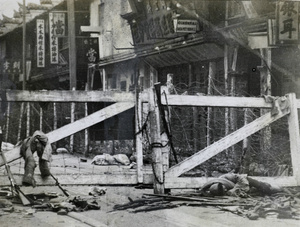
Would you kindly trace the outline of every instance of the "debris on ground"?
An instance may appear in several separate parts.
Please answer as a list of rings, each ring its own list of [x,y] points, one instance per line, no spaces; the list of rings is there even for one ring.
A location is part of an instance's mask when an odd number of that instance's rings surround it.
[[[142,199],[132,200],[130,198],[128,203],[119,205],[115,205],[113,211],[127,210],[134,213],[151,211],[163,209],[169,209],[181,206],[213,206],[221,210],[233,213],[247,218],[251,220],[255,220],[259,218],[269,218],[269,217],[281,219],[300,219],[300,195],[287,193],[279,193],[268,196],[259,196],[243,198],[242,197],[222,196],[218,196],[210,197],[204,196],[200,193],[194,193],[189,193],[177,195],[167,195],[145,194]]]
[[[80,196],[70,197],[63,196],[57,193],[49,193],[41,192],[43,193],[26,194],[26,197],[30,198],[34,203],[30,204],[30,210],[24,215],[30,216],[28,212],[33,213],[37,211],[50,211],[55,212],[59,215],[66,215],[70,212],[73,211],[77,212],[81,212],[89,210],[99,210],[100,207],[94,197],[100,196],[105,194],[107,189],[98,187],[92,187],[89,193],[91,193],[88,198],[81,198]],[[1,195],[7,197],[4,199],[0,199],[0,217],[3,213],[14,212],[14,203],[22,204],[17,196],[11,196],[10,192],[10,196]],[[8,190],[1,189],[1,191],[6,191]]]
[[[140,212],[145,212],[163,209],[170,209],[181,206],[212,206],[224,211],[233,213],[251,220],[256,220],[260,218],[296,219],[296,220],[300,219],[300,195],[299,188],[280,188],[244,175],[226,174],[223,176],[212,180],[203,185],[203,187],[196,191],[179,194],[158,195],[156,194],[144,194],[141,199],[133,200],[130,197],[128,203],[115,205],[113,210],[109,212],[124,210],[135,213]]]

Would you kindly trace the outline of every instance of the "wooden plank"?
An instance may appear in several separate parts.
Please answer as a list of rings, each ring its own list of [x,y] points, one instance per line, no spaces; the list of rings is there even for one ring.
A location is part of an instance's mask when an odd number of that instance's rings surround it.
[[[90,91],[76,90],[72,91],[62,90],[53,90],[49,91],[47,90],[35,91],[9,90],[6,91],[7,97],[7,101],[12,102],[133,102],[135,99],[134,93],[127,92],[109,91]]]
[[[51,143],[52,143],[64,138],[91,126],[102,121],[134,107],[134,103],[128,102],[125,102],[121,103],[117,103],[113,104],[94,113],[73,123],[71,123],[53,131],[46,134],[47,135],[50,142]],[[7,161],[10,162],[20,158],[20,148],[19,146],[5,153]],[[0,160],[0,166],[4,165],[3,159],[1,157]]]
[[[223,138],[211,145],[205,148],[192,156],[188,158],[184,161],[172,167],[166,172],[165,176],[168,177],[180,176],[181,174],[190,170],[211,158],[226,149],[255,133],[273,122],[288,114],[289,110],[284,111],[286,112],[280,112],[275,116],[271,116],[270,112],[264,115],[234,132]]]
[[[252,108],[271,108],[273,104],[269,103],[266,103],[264,99],[264,98],[241,97],[209,96],[201,96],[179,95],[167,95],[167,103],[164,98],[163,100],[162,98],[162,103],[163,105],[176,106],[194,106],[217,107],[231,107]]]
[[[82,130],[111,117],[119,114],[125,111],[134,107],[134,103],[132,102],[124,102],[122,103],[116,103],[102,109],[96,112],[91,114],[88,116],[69,124],[62,127],[54,131],[47,133],[48,138],[51,143],[57,141],[73,134]]]
[[[300,159],[300,141],[299,126],[298,111],[296,105],[296,96],[293,92],[293,94],[288,94],[289,99],[290,103],[290,113],[288,117],[288,125],[290,142],[290,146],[293,174],[293,176],[295,176],[298,186],[300,185],[300,165],[299,167]]]
[[[106,172],[94,174],[90,173],[66,174],[55,174],[56,179],[57,178],[61,185],[128,185],[132,184],[133,185],[138,184],[137,175],[136,171],[132,171],[131,173],[126,172],[126,173],[119,172],[109,173],[104,173]],[[34,177],[38,186],[44,186],[48,185],[55,186],[55,181],[50,177],[43,179],[39,174],[35,174]],[[144,173],[144,180],[140,183],[147,184],[153,184],[153,174],[148,172]],[[7,175],[0,175],[0,186],[9,186],[10,182]],[[15,181],[18,185],[22,185],[23,174],[14,174]]]
[[[175,189],[201,188],[204,184],[210,180],[214,179],[216,178],[196,177],[169,177],[165,179],[165,183],[164,184],[166,189],[172,189],[177,188]],[[273,186],[288,187],[292,187],[297,186],[297,182],[295,178],[291,176],[287,177],[252,177],[251,175],[251,178],[264,182],[271,184]]]

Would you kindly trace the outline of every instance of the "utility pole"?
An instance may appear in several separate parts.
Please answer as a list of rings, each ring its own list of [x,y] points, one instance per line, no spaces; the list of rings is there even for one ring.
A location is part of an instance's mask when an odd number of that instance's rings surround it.
[[[23,43],[22,48],[23,46],[22,55],[22,68],[23,74],[22,89],[25,90],[26,88],[26,0],[23,0],[23,5],[22,9],[23,13],[22,17],[23,19]]]
[[[68,21],[68,32],[69,52],[69,74],[70,86],[70,90],[76,89],[76,67],[77,69],[76,62],[76,51],[75,22],[75,9],[74,0],[67,0]]]

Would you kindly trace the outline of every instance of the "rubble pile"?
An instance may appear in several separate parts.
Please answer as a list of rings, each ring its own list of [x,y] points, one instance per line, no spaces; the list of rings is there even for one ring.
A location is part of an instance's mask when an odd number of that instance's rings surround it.
[[[83,198],[79,196],[67,197],[61,195],[57,193],[44,193],[26,194],[26,197],[30,198],[31,203],[30,207],[34,212],[39,211],[50,211],[55,212],[59,215],[66,215],[72,211],[77,212],[81,212],[89,210],[100,210],[101,208],[98,204],[97,197],[101,196],[105,194],[107,189],[101,187],[93,186],[89,191],[87,197]],[[11,189],[6,187],[0,189],[0,197],[1,195],[0,204],[0,216],[6,213],[14,212],[15,208],[14,204],[23,204],[19,197],[10,190]]]
[[[175,208],[181,206],[204,206],[202,207],[212,206],[224,211],[233,213],[251,220],[256,220],[260,218],[296,219],[296,220],[300,219],[300,195],[299,188],[280,188],[272,186],[270,184],[253,179],[249,177],[232,174],[226,175],[209,181],[196,191],[170,195],[144,194],[141,199],[133,200],[130,197],[128,203],[115,205],[113,211],[126,210],[133,213],[153,211],[155,210]]]

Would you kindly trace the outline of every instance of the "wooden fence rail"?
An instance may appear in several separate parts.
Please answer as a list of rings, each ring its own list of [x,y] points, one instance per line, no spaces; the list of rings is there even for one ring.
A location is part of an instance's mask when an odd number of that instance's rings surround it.
[[[290,139],[290,145],[293,173],[293,177],[281,177],[280,179],[271,177],[263,178],[264,181],[286,186],[293,186],[300,185],[300,172],[299,168],[300,158],[300,141],[298,115],[298,110],[300,107],[300,100],[297,100],[295,94],[289,94],[283,97],[273,97],[271,102],[264,98],[240,97],[206,96],[172,95],[164,94],[161,98],[161,103],[166,106],[197,107],[213,107],[236,108],[268,108],[273,110],[264,115],[234,132],[217,141],[211,145],[203,149],[185,160],[184,161],[173,166],[163,173],[160,173],[161,168],[156,168],[156,173],[158,176],[162,174],[164,175],[164,186],[159,193],[164,193],[163,189],[174,188],[198,188],[208,180],[204,178],[196,178],[178,177],[183,174],[211,158],[217,154],[222,152],[231,146],[239,142],[274,122],[286,115],[288,116],[288,127]],[[151,100],[145,95],[143,95],[144,101]],[[154,102],[149,104],[154,108],[157,104]],[[163,162],[156,160],[157,164]]]
[[[79,102],[110,102],[115,103],[83,118],[47,133],[48,138],[51,143],[55,142],[87,128],[102,121],[134,107],[134,96],[132,93],[94,91],[20,91],[12,90],[7,92],[7,101],[10,102]],[[20,147],[15,147],[14,149],[9,151],[5,153],[7,161],[11,162],[19,158],[20,158]],[[4,165],[3,159],[0,156],[0,166]]]

